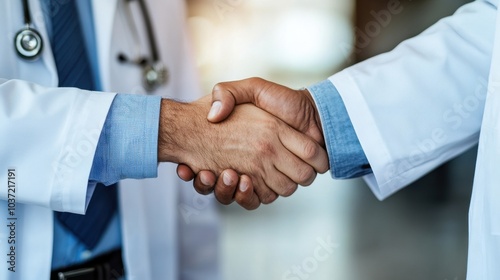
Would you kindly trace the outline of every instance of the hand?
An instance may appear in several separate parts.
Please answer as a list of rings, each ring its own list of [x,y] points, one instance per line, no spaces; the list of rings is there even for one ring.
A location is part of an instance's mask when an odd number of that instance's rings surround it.
[[[287,196],[292,194],[297,188],[297,183],[306,185],[312,183],[316,175],[315,169],[321,169],[327,166],[327,158],[322,148],[315,141],[290,127],[275,117],[253,106],[247,105],[238,106],[225,122],[218,124],[209,123],[205,118],[210,108],[210,96],[193,103],[183,104],[168,100],[162,100],[162,107],[160,117],[159,148],[159,161],[167,161],[187,164],[196,173],[202,170],[209,170],[219,175],[224,169],[232,169],[248,176],[259,200],[264,203],[269,203],[275,200],[278,195]],[[246,181],[242,179],[240,183]]]
[[[251,78],[234,82],[219,83],[215,86],[212,93],[212,107],[207,119],[212,122],[220,122],[227,118],[233,111],[235,106],[239,104],[251,103],[260,108],[277,117],[295,129],[311,137],[324,147],[324,141],[320,119],[316,106],[312,97],[307,89],[296,90],[259,78]]]
[[[323,145],[324,143],[320,120],[315,104],[310,94],[307,90],[295,90],[258,78],[252,78],[245,80],[225,83],[221,83],[215,86],[212,94],[213,100],[213,105],[208,118],[211,122],[218,122],[224,120],[233,110],[235,105],[250,102],[281,119],[299,131],[305,133]],[[195,179],[194,185],[197,190],[206,192],[211,190],[215,184],[215,194],[218,200],[224,204],[229,204],[233,201],[233,197],[240,205],[247,209],[254,209],[258,206],[251,197],[251,188],[243,188],[244,192],[240,188],[236,189],[238,179],[235,173],[227,170],[222,174],[226,174],[226,185],[220,177],[216,184],[216,176],[209,171],[201,171]],[[187,181],[193,179],[194,173],[187,166],[181,165],[178,168],[179,177]],[[315,170],[322,173],[327,172],[328,166],[325,168]]]

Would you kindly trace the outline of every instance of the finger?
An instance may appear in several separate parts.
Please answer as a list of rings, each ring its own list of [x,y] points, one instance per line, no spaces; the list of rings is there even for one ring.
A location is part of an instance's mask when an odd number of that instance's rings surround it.
[[[201,194],[203,195],[207,195],[213,192],[214,186],[216,182],[216,176],[210,171],[200,171],[194,180],[193,185],[196,191]]]
[[[251,179],[254,190],[258,198],[262,204],[269,204],[275,201],[279,196],[274,190],[274,189],[270,188],[261,177],[256,177],[252,176]]]
[[[315,179],[317,174],[313,167],[308,164],[287,150],[285,148],[286,152],[279,152],[282,154],[275,161],[276,169],[281,172],[291,180],[295,183],[303,186],[307,186],[311,184]],[[277,191],[280,195],[284,196],[288,196],[292,194],[296,189],[289,189],[285,195]]]
[[[252,103],[256,104],[255,102],[258,98],[258,96],[261,91],[261,87],[263,80],[258,78],[253,78],[235,82],[220,83],[214,86],[212,93],[212,106],[207,119],[212,122],[220,122],[227,118],[231,113],[236,105],[246,103]]]
[[[251,178],[245,175],[242,175],[239,180],[238,188],[236,191],[234,198],[237,203],[241,206],[247,210],[254,210],[259,207],[261,203],[257,195],[254,190]]]
[[[264,174],[263,179],[266,185],[275,193],[280,196],[287,197],[291,195],[295,192],[298,187],[298,184],[292,180],[289,176],[287,176],[280,171],[275,165],[269,169],[274,171]],[[268,204],[274,201],[277,197],[274,200],[263,198],[263,194],[262,196],[258,189],[257,192],[258,196],[264,204]],[[294,157],[290,152],[283,148],[283,151],[291,155],[286,157]],[[266,195],[270,195],[268,192]]]
[[[304,186],[310,185],[316,177],[316,172],[313,167],[294,154],[289,150],[284,146],[278,146],[276,152],[276,156],[274,159],[274,163],[277,170],[294,182]],[[294,130],[280,129],[278,135],[281,141],[287,143],[289,147],[291,144],[286,141],[296,141],[299,142],[292,145],[300,145],[314,140],[310,140],[304,141],[304,135]],[[290,196],[293,192],[288,193]],[[287,196],[282,194],[280,194],[280,195]]]
[[[233,110],[235,106],[235,100],[233,96],[229,90],[224,86],[218,83],[214,88],[212,92],[212,106],[209,112],[207,119],[211,122],[217,123],[226,119],[230,115]]]
[[[278,135],[282,144],[291,152],[306,163],[314,168],[315,172],[324,173],[329,169],[329,163],[328,156],[326,152],[318,143],[308,136],[298,132],[290,127],[283,127],[283,129]],[[284,173],[288,175],[285,171]]]
[[[234,200],[234,195],[238,186],[239,179],[239,175],[233,170],[228,169],[222,172],[218,179],[216,184],[214,193],[217,200],[222,204],[227,205],[231,204]]]
[[[193,171],[188,166],[183,164],[179,164],[177,167],[177,174],[179,178],[187,182],[193,180],[195,177],[195,175]]]

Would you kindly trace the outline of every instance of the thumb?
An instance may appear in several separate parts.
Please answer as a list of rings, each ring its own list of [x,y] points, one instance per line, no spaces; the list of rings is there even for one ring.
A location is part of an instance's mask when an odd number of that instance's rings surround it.
[[[258,83],[259,78],[251,78],[249,79],[233,82],[218,83],[218,84],[214,86],[212,93],[212,106],[207,118],[211,122],[216,123],[224,120],[233,112],[235,105],[246,103],[254,103],[260,91],[260,83]]]

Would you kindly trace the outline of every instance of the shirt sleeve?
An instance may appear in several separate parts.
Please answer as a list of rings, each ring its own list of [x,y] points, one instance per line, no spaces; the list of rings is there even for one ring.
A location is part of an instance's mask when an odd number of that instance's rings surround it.
[[[335,86],[328,80],[326,80],[309,87],[308,88],[316,104],[320,117],[330,164],[330,170],[333,178],[340,179],[346,179],[358,177],[368,174],[372,172],[370,166],[358,139],[342,99]]]
[[[124,94],[118,94],[113,101],[108,114],[102,131],[99,140],[94,158],[89,180],[91,182],[98,182],[106,185],[110,185],[117,182],[122,179],[135,179],[152,178],[157,177],[157,171],[158,161],[157,157],[158,141],[159,120],[161,97],[157,96],[147,96]]]

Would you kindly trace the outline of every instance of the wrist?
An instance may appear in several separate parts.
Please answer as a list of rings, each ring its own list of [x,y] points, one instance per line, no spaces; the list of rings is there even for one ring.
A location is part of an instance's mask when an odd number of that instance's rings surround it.
[[[183,163],[188,165],[192,168],[195,168],[194,164],[202,161],[205,141],[209,141],[210,137],[209,133],[214,131],[209,128],[210,124],[205,117],[208,113],[210,106],[208,99],[203,102],[182,103],[167,99],[163,99],[161,103],[159,128],[158,139],[158,162],[165,162]]]
[[[167,99],[162,99],[161,101],[159,125],[158,142],[158,162],[180,162],[180,155],[177,153],[180,149],[176,135],[179,133],[179,123],[183,118],[181,117],[183,104]]]

